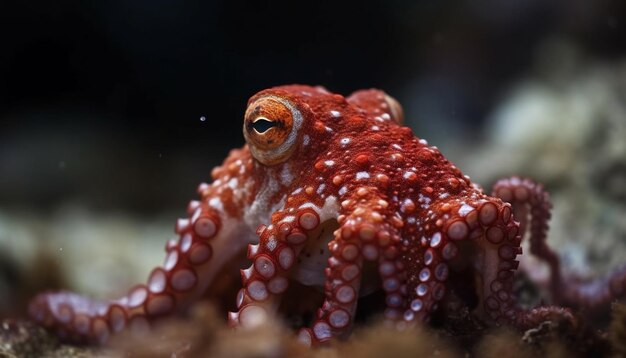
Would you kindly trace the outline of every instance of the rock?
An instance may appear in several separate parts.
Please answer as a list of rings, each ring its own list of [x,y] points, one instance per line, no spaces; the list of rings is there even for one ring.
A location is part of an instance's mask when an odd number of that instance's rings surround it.
[[[104,355],[96,354],[94,349],[66,345],[60,344],[58,340],[42,328],[31,322],[18,320],[2,320],[0,323],[0,357],[14,358],[31,357],[62,357],[66,358],[79,357],[101,357]]]

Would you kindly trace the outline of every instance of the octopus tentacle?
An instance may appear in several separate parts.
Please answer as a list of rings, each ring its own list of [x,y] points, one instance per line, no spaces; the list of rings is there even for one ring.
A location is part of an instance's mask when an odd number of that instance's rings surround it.
[[[409,275],[407,286],[407,304],[400,318],[409,323],[418,322],[428,322],[432,313],[438,306],[438,302],[444,298],[446,291],[444,284],[447,274],[447,266],[443,258],[437,251],[431,250],[426,250],[423,259],[424,267],[415,275]]]
[[[515,259],[517,255],[522,253],[519,231],[519,224],[513,220],[512,212],[510,204],[495,203],[493,201],[485,204],[479,208],[479,223],[484,227],[484,234],[480,237],[480,244],[484,249],[484,267],[481,271],[483,279],[483,308],[488,315],[498,323],[513,322],[515,318],[517,307],[512,291],[514,271],[517,269],[519,262]],[[490,212],[494,209],[493,204],[498,216],[493,220]]]
[[[379,272],[382,282],[382,286],[386,296],[385,299],[386,309],[384,313],[385,320],[389,322],[395,322],[407,320],[407,316],[403,318],[403,311],[406,316],[406,311],[408,299],[406,272],[401,260],[393,260],[382,256],[379,261]]]
[[[530,252],[548,263],[550,270],[550,293],[555,303],[573,307],[583,307],[591,309],[608,305],[611,300],[624,295],[626,288],[626,266],[621,267],[602,277],[591,280],[581,280],[577,278],[565,278],[561,271],[559,257],[547,244],[548,221],[551,216],[550,211],[552,207],[548,194],[541,185],[529,179],[515,176],[509,178],[501,179],[494,184],[493,195],[512,204],[516,219],[520,221],[520,231],[522,238],[527,227],[529,234]],[[536,315],[546,316],[545,310]]]
[[[74,342],[104,343],[110,335],[127,328],[140,331],[148,328],[151,320],[183,309],[204,293],[213,280],[217,272],[245,248],[246,243],[254,237],[245,225],[237,224],[229,210],[241,204],[231,195],[222,195],[231,188],[221,187],[219,178],[229,170],[218,167],[214,172],[214,178],[218,180],[211,185],[203,183],[197,188],[202,200],[192,200],[187,207],[188,216],[177,221],[175,227],[177,238],[168,241],[165,247],[166,255],[163,265],[152,270],[146,283],[137,285],[129,290],[127,294],[115,300],[97,300],[69,292],[49,292],[38,295],[29,306],[30,315],[40,324],[57,332],[62,339]],[[225,168],[239,157],[242,152],[233,152],[225,164]],[[234,235],[241,240],[231,240]]]
[[[211,281],[217,267],[222,267],[224,259],[228,259],[238,250],[229,250],[224,246],[233,245],[218,236],[220,229],[220,218],[216,211],[205,203],[195,201],[190,204],[191,217],[179,219],[176,225],[176,231],[179,236],[178,240],[173,240],[167,243],[165,261],[162,267],[155,268],[150,274],[146,284],[137,285],[121,298],[108,301],[90,299],[70,292],[46,293],[37,297],[30,305],[30,313],[34,318],[45,326],[52,328],[71,341],[93,341],[104,344],[110,334],[118,332],[126,326],[139,328],[145,327],[148,321],[185,307],[192,299],[200,295]],[[212,255],[215,250],[221,252],[219,256]]]
[[[268,316],[274,313],[278,307],[281,295],[287,290],[289,283],[289,274],[296,263],[298,256],[309,240],[309,235],[314,235],[315,231],[320,229],[320,212],[309,206],[297,209],[293,208],[274,213],[272,217],[272,222],[270,226],[261,225],[257,231],[260,238],[259,245],[249,245],[248,256],[252,261],[252,265],[241,272],[243,287],[238,293],[236,301],[238,311],[229,313],[228,317],[229,323],[232,327],[241,326],[248,328],[253,328],[264,322]]]
[[[510,205],[497,200],[486,200],[486,197],[477,197],[474,201],[445,200],[433,205],[433,211],[442,214],[421,225],[426,229],[420,241],[420,250],[416,260],[410,260],[417,254],[411,253],[407,256],[409,269],[408,282],[409,303],[403,317],[407,322],[427,322],[446,294],[446,283],[451,271],[472,269],[476,272],[475,283],[479,300],[483,303],[479,310],[494,320],[503,320],[507,317],[513,318],[516,311],[514,301],[511,294],[513,273],[518,264],[515,258],[521,251],[517,224],[512,219]],[[465,242],[478,249],[474,252],[459,252],[467,249]],[[466,263],[469,255],[474,258]]]
[[[49,293],[41,295],[34,300],[30,307],[31,314],[41,323],[58,331],[64,331],[68,338],[73,341],[94,340],[102,344],[111,333],[118,332],[133,321],[140,322],[169,313],[184,305],[209,279],[210,263],[215,246],[222,246],[213,240],[220,229],[220,221],[216,212],[205,204],[194,202],[189,206],[194,207],[191,217],[177,220],[176,231],[179,236],[178,240],[168,242],[166,249],[167,255],[163,266],[156,268],[150,273],[147,283],[135,286],[123,297],[112,301],[93,300],[69,292]]]
[[[487,315],[498,324],[509,323],[521,329],[533,327],[547,319],[556,319],[568,321],[572,325],[577,324],[569,309],[553,306],[542,306],[527,310],[520,309],[512,292],[514,272],[518,267],[519,263],[515,258],[522,253],[519,223],[513,219],[511,204],[492,199],[485,202],[476,202],[477,219],[480,229],[473,230],[478,234],[478,244],[483,250],[479,255],[480,267],[479,271],[482,279],[482,308]],[[453,229],[450,223],[448,227],[448,237]],[[471,233],[467,238],[472,240]]]
[[[396,266],[398,253],[394,246],[399,240],[399,234],[393,227],[379,220],[379,215],[376,211],[377,205],[385,205],[382,201],[380,194],[375,188],[357,190],[351,198],[342,202],[343,211],[350,214],[339,215],[338,220],[341,226],[335,231],[333,240],[328,245],[332,256],[328,260],[328,265],[325,270],[326,275],[325,290],[326,299],[318,313],[315,321],[310,328],[300,329],[299,338],[304,344],[315,345],[326,342],[334,338],[345,338],[349,333],[352,327],[358,298],[362,284],[362,269],[364,260],[386,262],[387,266],[381,266],[383,272],[386,267],[383,283],[383,287],[387,293],[387,302],[392,301],[403,305],[402,298],[395,292],[400,290],[400,280],[394,277],[398,275],[388,269],[388,265]]]
[[[529,231],[530,252],[546,262],[550,270],[550,290],[551,294],[556,301],[560,302],[562,298],[561,286],[560,262],[556,253],[547,245],[547,238],[548,222],[551,216],[550,211],[552,207],[548,193],[544,191],[543,186],[527,178],[514,177],[501,179],[496,182],[493,187],[493,195],[511,204],[514,211],[514,217],[520,222],[520,234],[523,239],[527,231]]]
[[[322,306],[317,312],[315,321],[310,328],[302,328],[298,335],[299,340],[308,345],[316,345],[327,341],[335,337],[345,336],[350,330],[355,314],[361,279],[363,257],[361,253],[361,244],[357,235],[354,231],[344,228],[336,231],[335,238],[329,245],[332,255],[328,261],[328,266],[325,270],[326,275],[325,290],[325,300]]]

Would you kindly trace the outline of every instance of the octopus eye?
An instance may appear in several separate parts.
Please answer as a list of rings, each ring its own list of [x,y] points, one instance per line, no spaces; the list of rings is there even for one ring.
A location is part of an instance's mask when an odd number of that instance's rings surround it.
[[[255,120],[255,121],[251,123],[252,128],[259,134],[262,134],[272,128],[276,126],[277,126],[277,122],[261,117],[260,117]]]
[[[283,98],[272,96],[266,96],[258,99],[249,104],[245,115],[243,132],[252,154],[260,162],[267,165],[272,165],[280,163],[286,160],[294,150],[298,130],[302,121],[302,115],[290,102]]]

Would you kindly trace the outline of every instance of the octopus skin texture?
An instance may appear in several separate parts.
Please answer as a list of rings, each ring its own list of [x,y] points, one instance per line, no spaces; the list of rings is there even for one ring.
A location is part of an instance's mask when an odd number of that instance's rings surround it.
[[[103,343],[113,334],[124,329],[144,330],[157,318],[185,309],[206,291],[229,262],[246,251],[251,266],[241,270],[242,287],[236,296],[236,312],[228,313],[228,322],[235,327],[254,327],[277,312],[282,297],[293,282],[320,288],[325,297],[309,326],[300,329],[298,337],[302,342],[313,345],[348,336],[354,321],[358,297],[383,287],[385,299],[384,319],[400,326],[426,322],[456,287],[450,277],[460,272],[470,272],[469,279],[478,303],[472,309],[472,315],[491,324],[508,324],[524,330],[551,318],[577,323],[569,308],[544,306],[526,310],[519,307],[511,290],[522,238],[528,236],[531,253],[545,261],[552,271],[550,289],[555,304],[577,307],[606,307],[609,301],[625,293],[626,272],[623,268],[592,282],[567,280],[561,277],[558,258],[546,243],[547,222],[550,216],[550,200],[542,186],[528,179],[513,177],[496,182],[492,196],[486,194],[435,148],[414,135],[409,128],[402,126],[403,112],[397,101],[378,89],[360,90],[345,98],[320,87],[290,85],[263,90],[249,99],[243,126],[246,146],[231,151],[222,165],[212,170],[212,183],[198,186],[199,199],[189,202],[186,218],[179,219],[174,227],[178,237],[167,242],[165,263],[152,271],[146,283],[138,285],[117,300],[94,300],[71,292],[42,293],[29,306],[31,317],[67,341]]]

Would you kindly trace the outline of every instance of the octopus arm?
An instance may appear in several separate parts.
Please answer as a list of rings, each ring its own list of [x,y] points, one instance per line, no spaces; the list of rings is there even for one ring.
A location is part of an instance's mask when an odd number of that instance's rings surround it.
[[[541,184],[537,183],[530,179],[514,176],[509,178],[503,178],[494,184],[492,195],[510,203],[514,211],[514,217],[520,222],[520,235],[529,240],[530,252],[545,262],[550,269],[549,284],[549,291],[555,303],[569,307],[579,307],[584,308],[588,311],[600,311],[613,300],[625,295],[626,279],[626,265],[618,268],[604,276],[589,280],[582,280],[576,277],[563,277],[558,256],[547,243],[548,222],[551,216],[550,211],[552,207],[549,195]]]
[[[374,187],[362,187],[353,192],[349,199],[342,201],[341,213],[338,219],[339,227],[334,233],[332,241],[328,245],[331,255],[324,271],[326,275],[325,288],[325,299],[310,328],[302,328],[299,333],[300,341],[312,345],[317,345],[334,338],[346,338],[351,331],[361,288],[378,281],[363,274],[363,266],[366,261],[377,262],[383,290],[385,290],[387,311],[394,311],[404,304],[403,298],[406,292],[404,267],[399,259],[399,251],[395,246],[400,240],[400,233],[398,229],[386,221],[381,213],[387,205],[384,196]]]
[[[198,189],[202,199],[190,201],[187,210],[188,216],[178,220],[175,226],[176,238],[168,241],[165,248],[166,256],[163,265],[152,270],[146,283],[135,286],[120,298],[112,300],[97,300],[69,292],[50,292],[41,294],[34,298],[29,307],[30,315],[42,325],[55,331],[63,340],[77,342],[104,343],[110,335],[126,328],[133,330],[146,330],[154,319],[183,309],[205,292],[221,268],[239,253],[244,251],[246,244],[256,239],[253,231],[236,219],[237,208],[243,205],[242,200],[233,195],[232,183],[228,184],[230,176],[236,172],[241,177],[239,168],[235,168],[231,165],[245,159],[245,151],[233,151],[222,167],[215,168],[213,175],[216,180],[211,184],[201,184]]]
[[[325,300],[318,310],[310,327],[301,329],[298,336],[303,343],[315,345],[337,338],[345,338],[351,330],[362,280],[363,264],[365,260],[380,262],[381,275],[388,284],[387,294],[392,306],[401,303],[401,264],[398,271],[394,260],[399,254],[391,244],[399,241],[398,231],[384,221],[382,216],[376,211],[382,201],[374,188],[356,191],[351,199],[343,200],[339,209],[333,196],[329,197],[321,207],[308,203],[291,206],[287,204],[285,209],[273,215],[272,225],[260,229],[260,245],[250,245],[249,253],[253,263],[251,267],[241,271],[244,287],[239,293],[237,300],[238,312],[230,313],[230,323],[235,326],[251,327],[263,322],[266,316],[276,310],[280,296],[287,290],[289,274],[298,268],[294,262],[308,260],[302,254],[311,242],[322,239],[320,232],[331,222],[335,222],[328,248],[330,256],[326,263],[321,263],[317,270],[325,274],[323,281]],[[292,198],[291,203],[301,203],[308,198]]]

